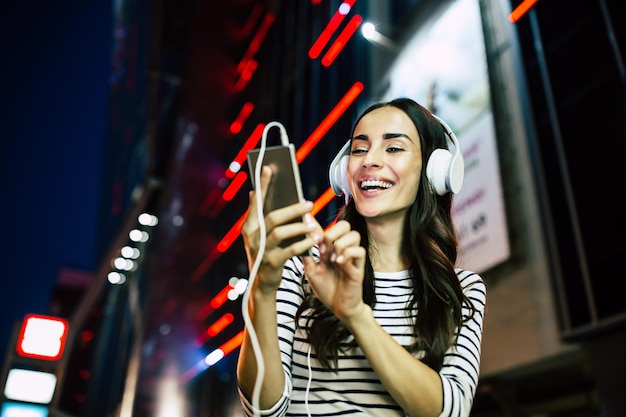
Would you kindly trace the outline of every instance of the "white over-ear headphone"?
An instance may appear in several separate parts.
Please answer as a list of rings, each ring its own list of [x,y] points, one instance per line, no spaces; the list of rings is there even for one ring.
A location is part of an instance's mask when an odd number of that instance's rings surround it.
[[[433,114],[434,116],[444,128],[450,143],[454,146],[454,153],[442,148],[435,149],[429,157],[426,167],[426,174],[429,181],[439,196],[451,192],[457,194],[461,188],[464,177],[464,161],[463,156],[460,150],[459,142],[451,128],[441,119]],[[331,163],[329,171],[329,178],[331,187],[337,196],[344,195],[346,204],[351,194],[347,174],[347,167],[350,151],[351,142],[349,139],[344,145]]]

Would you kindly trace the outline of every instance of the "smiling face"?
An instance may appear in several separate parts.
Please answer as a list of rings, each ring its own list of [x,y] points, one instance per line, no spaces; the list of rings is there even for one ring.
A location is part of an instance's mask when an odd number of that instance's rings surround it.
[[[355,127],[351,147],[351,152],[347,168],[351,191],[358,212],[367,219],[371,220],[375,218],[379,220],[395,218],[403,219],[417,195],[421,175],[422,155],[419,135],[415,126],[407,114],[395,107],[385,106],[374,110],[364,116]]]

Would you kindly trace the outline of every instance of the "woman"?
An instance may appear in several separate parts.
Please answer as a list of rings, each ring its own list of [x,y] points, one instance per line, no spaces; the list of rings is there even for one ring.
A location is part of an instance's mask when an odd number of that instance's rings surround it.
[[[250,289],[248,305],[255,344],[248,326],[241,347],[237,372],[240,394],[247,415],[295,416],[469,416],[478,380],[483,317],[485,305],[485,286],[478,274],[455,268],[458,241],[451,217],[452,193],[438,193],[426,173],[426,162],[436,149],[447,149],[448,138],[442,122],[413,100],[402,98],[376,104],[363,111],[353,128],[345,175],[350,197],[334,225],[324,232],[310,213],[313,205],[307,201],[265,214],[266,245],[258,271]],[[248,261],[252,265],[258,252],[260,239],[254,192],[251,192],[250,211],[242,230]],[[277,245],[282,239],[303,235],[302,239],[284,249]],[[265,190],[271,176],[271,169],[263,169],[260,186]],[[298,256],[312,248],[314,256]],[[256,354],[262,354],[262,363],[257,367]],[[288,223],[304,215],[305,222]],[[263,379],[257,384],[258,370]]]

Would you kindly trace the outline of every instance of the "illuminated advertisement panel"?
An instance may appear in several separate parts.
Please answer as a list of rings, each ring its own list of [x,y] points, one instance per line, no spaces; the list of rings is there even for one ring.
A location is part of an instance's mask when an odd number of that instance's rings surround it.
[[[454,198],[453,215],[460,237],[460,250],[458,266],[480,273],[508,259],[510,255],[510,248],[503,199],[493,117],[490,98],[490,88],[478,0],[456,0],[445,4],[416,30],[391,66],[387,79],[388,85],[382,97],[388,99],[402,96],[412,98],[428,108],[450,126],[459,140],[465,163],[465,175],[462,189]]]

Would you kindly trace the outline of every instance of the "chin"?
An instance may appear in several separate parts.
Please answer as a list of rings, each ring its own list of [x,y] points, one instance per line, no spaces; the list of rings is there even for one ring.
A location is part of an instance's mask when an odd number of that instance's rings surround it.
[[[364,203],[360,204],[356,203],[356,207],[357,211],[360,215],[366,219],[380,219],[386,217],[390,220],[399,216],[402,217],[406,215],[410,207],[389,207],[388,203],[381,207],[381,204],[374,204]]]
[[[384,214],[384,210],[379,207],[375,207],[371,204],[363,204],[359,205],[357,202],[356,207],[358,213],[365,218],[373,218],[378,217]]]

